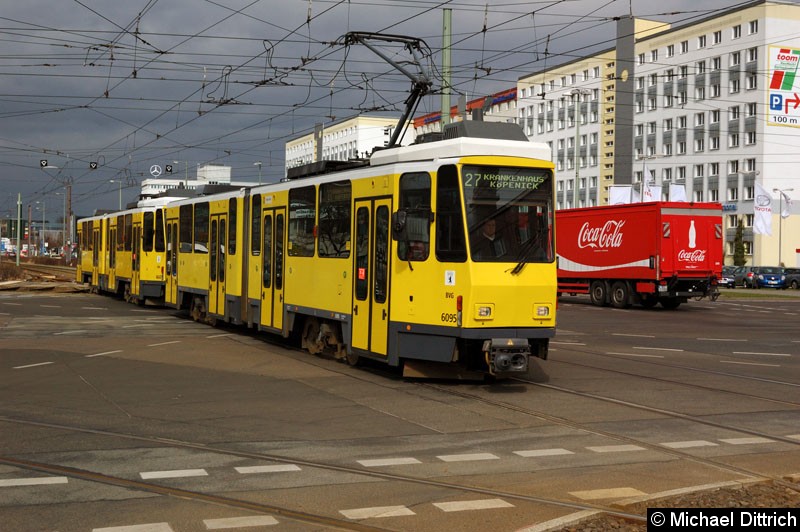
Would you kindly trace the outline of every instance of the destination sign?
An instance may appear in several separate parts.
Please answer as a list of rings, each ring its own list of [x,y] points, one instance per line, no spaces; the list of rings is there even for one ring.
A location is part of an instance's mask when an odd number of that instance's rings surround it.
[[[542,185],[550,181],[550,173],[535,172],[529,169],[516,168],[482,167],[466,166],[463,173],[464,186],[468,188],[502,189],[511,190],[537,190]]]

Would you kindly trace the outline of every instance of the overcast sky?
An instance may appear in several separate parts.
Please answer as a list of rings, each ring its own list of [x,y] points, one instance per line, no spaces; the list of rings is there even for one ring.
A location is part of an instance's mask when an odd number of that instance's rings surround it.
[[[399,117],[411,82],[363,46],[343,47],[341,37],[349,31],[390,33],[423,39],[431,50],[425,66],[440,88],[442,9],[452,9],[452,56],[454,89],[470,99],[513,87],[522,76],[614,45],[615,17],[630,15],[678,23],[694,21],[737,4],[728,0],[631,0],[491,1],[479,0],[125,0],[0,0],[0,218],[16,215],[17,192],[22,194],[23,217],[29,203],[46,202],[48,221],[61,218],[65,182],[73,182],[73,210],[78,216],[117,206],[118,180],[124,180],[123,203],[134,199],[152,164],[174,164],[175,175],[194,175],[197,164],[214,163],[232,166],[234,181],[258,181],[257,161],[261,161],[263,182],[278,181],[284,174],[284,145],[287,140],[312,131],[315,123],[325,123],[362,113]],[[378,45],[398,62],[411,58],[398,45]],[[440,96],[428,96],[416,114],[439,110]],[[54,168],[39,168],[43,158]]]

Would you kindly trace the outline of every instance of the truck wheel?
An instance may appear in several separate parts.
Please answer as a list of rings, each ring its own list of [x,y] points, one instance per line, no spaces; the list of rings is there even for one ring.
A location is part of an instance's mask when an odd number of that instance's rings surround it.
[[[658,303],[658,298],[652,295],[645,295],[641,297],[641,304],[644,308],[649,309],[655,307]]]
[[[612,286],[610,297],[612,306],[622,309],[630,307],[629,298],[629,286],[623,281],[617,281]]]
[[[593,305],[600,306],[605,306],[606,302],[606,284],[602,281],[595,281],[591,284],[590,291],[590,299]]]
[[[680,299],[676,297],[671,297],[669,298],[663,298],[660,300],[661,306],[665,309],[669,310],[673,310],[679,307],[681,303]]]

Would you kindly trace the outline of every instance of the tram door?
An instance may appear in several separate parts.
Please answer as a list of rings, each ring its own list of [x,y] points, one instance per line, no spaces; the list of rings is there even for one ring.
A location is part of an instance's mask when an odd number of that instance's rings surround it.
[[[261,311],[260,324],[265,327],[282,330],[283,326],[283,282],[284,260],[285,218],[285,208],[265,209],[263,213],[263,223],[262,228],[263,240],[261,252],[262,267],[261,284]]]
[[[116,278],[116,246],[117,230],[116,225],[111,228],[109,223],[108,238],[106,247],[107,251],[108,265],[107,271],[108,275],[108,289],[115,292]]]
[[[130,293],[137,296],[141,293],[140,286],[140,272],[142,243],[142,227],[141,222],[134,222],[133,227],[132,239],[131,268],[131,280]]]
[[[166,240],[167,238],[166,257],[165,299],[166,303],[176,305],[177,303],[177,268],[178,264],[177,260],[178,240],[178,218],[167,219]]]
[[[227,230],[227,214],[216,214],[211,216],[210,237],[209,274],[210,283],[209,287],[208,300],[209,305],[208,312],[225,316],[225,289]]]
[[[381,355],[386,355],[388,338],[389,306],[388,288],[389,284],[390,219],[391,203],[390,199],[375,199],[377,200],[356,201],[355,206],[356,217],[355,240],[354,282],[352,332],[352,347]]]
[[[99,221],[91,225],[92,229],[91,241],[92,245],[92,286],[99,286],[99,272],[100,262],[99,255],[101,251],[102,238],[101,229],[101,223]]]

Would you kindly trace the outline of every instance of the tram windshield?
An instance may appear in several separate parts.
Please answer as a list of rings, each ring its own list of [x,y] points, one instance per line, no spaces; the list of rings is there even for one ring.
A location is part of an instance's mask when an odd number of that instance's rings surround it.
[[[465,165],[462,169],[464,199],[467,215],[470,254],[474,262],[516,262],[520,266],[530,262],[550,262],[554,261],[553,208],[553,183],[552,172],[548,169],[513,167]]]

